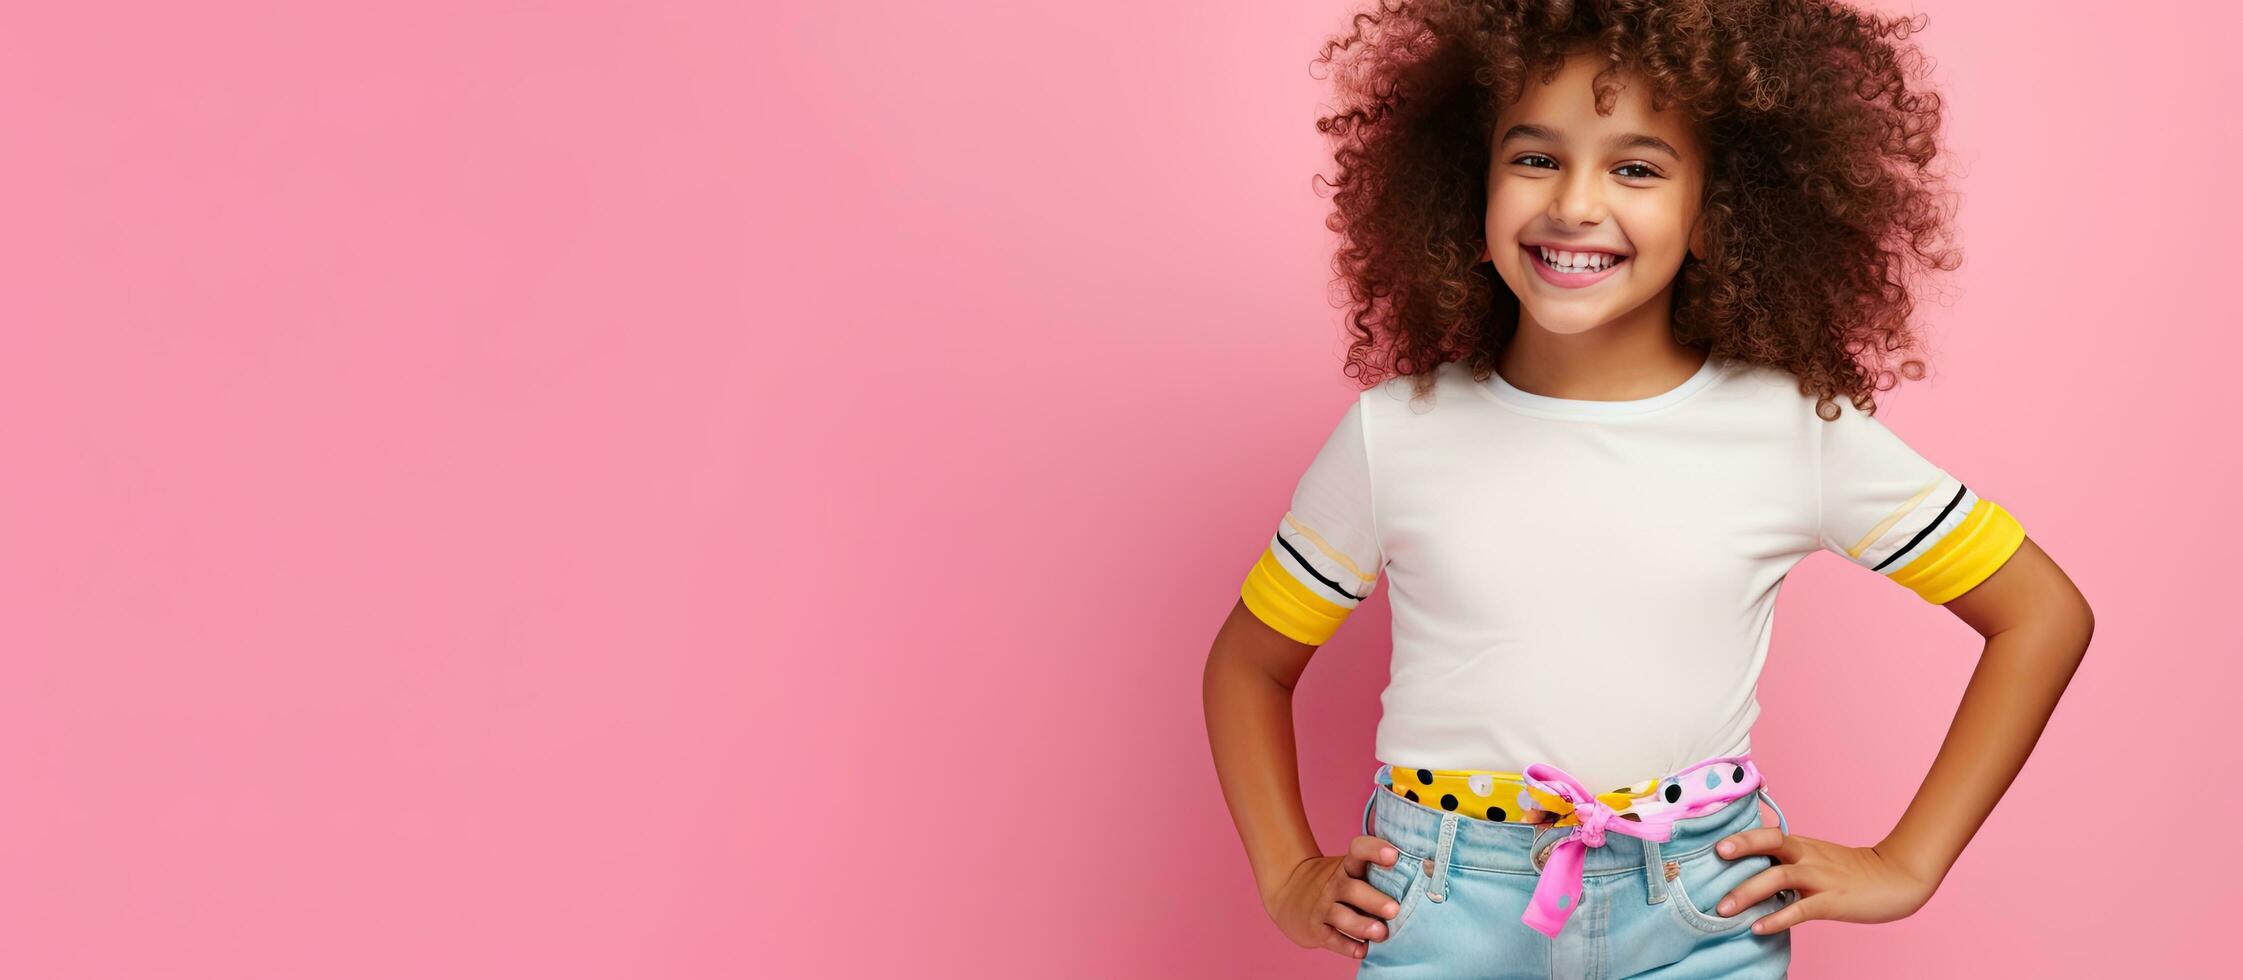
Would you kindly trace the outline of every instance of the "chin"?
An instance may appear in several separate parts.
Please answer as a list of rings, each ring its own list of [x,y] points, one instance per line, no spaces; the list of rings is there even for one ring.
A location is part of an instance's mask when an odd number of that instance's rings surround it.
[[[1609,323],[1614,318],[1594,315],[1585,316],[1575,311],[1550,311],[1538,310],[1529,304],[1524,310],[1528,318],[1540,325],[1545,332],[1563,335],[1587,333]]]

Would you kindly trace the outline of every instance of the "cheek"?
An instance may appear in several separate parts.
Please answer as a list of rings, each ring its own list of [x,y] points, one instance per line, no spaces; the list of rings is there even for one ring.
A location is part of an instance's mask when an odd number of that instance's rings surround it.
[[[1485,220],[1490,228],[1517,229],[1541,209],[1543,205],[1533,202],[1527,193],[1516,191],[1507,192],[1499,186],[1490,190]]]
[[[1551,205],[1547,195],[1548,182],[1522,178],[1507,179],[1499,177],[1490,182],[1487,192],[1487,210],[1491,220],[1498,217],[1522,223],[1545,210]]]
[[[1669,202],[1643,202],[1644,206],[1613,212],[1639,255],[1656,259],[1667,254],[1680,255],[1687,247],[1685,218]]]

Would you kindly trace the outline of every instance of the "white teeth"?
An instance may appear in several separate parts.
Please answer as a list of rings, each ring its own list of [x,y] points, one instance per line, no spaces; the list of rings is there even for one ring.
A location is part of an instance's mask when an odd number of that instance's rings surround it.
[[[1573,272],[1583,272],[1598,271],[1617,263],[1619,257],[1606,253],[1576,252],[1555,250],[1537,246],[1544,261],[1560,271]]]

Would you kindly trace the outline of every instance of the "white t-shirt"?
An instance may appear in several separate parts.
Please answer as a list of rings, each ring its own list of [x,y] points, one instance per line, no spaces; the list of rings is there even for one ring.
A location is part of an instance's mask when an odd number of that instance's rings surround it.
[[[2024,540],[2020,523],[1916,452],[1880,422],[1838,396],[1839,419],[1825,423],[1790,371],[1715,356],[1678,388],[1629,402],[1561,399],[1524,392],[1495,375],[1480,383],[1458,362],[1440,366],[1432,393],[1413,403],[1409,377],[1398,377],[1358,394],[1307,469],[1269,545],[1240,588],[1245,605],[1261,620],[1300,642],[1322,645],[1383,577],[1392,611],[1392,660],[1374,751],[1395,767],[1520,771],[1533,762],[1554,763],[1597,789],[1634,785],[1712,756],[1746,753],[1778,591],[1788,571],[1810,552],[1825,548],[1942,604],[1994,572]]]

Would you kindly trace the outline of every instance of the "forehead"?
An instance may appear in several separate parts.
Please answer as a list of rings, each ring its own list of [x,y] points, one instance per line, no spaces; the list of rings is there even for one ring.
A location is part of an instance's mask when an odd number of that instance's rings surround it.
[[[1687,151],[1694,147],[1694,131],[1678,105],[1672,104],[1653,112],[1648,83],[1624,71],[1610,80],[1619,87],[1609,116],[1597,114],[1592,81],[1605,63],[1594,56],[1577,54],[1567,59],[1555,76],[1545,83],[1538,72],[1529,76],[1519,99],[1499,108],[1494,135],[1499,140],[1510,127],[1520,124],[1537,125],[1555,131],[1568,143],[1599,144],[1613,134],[1634,132],[1658,136]]]

